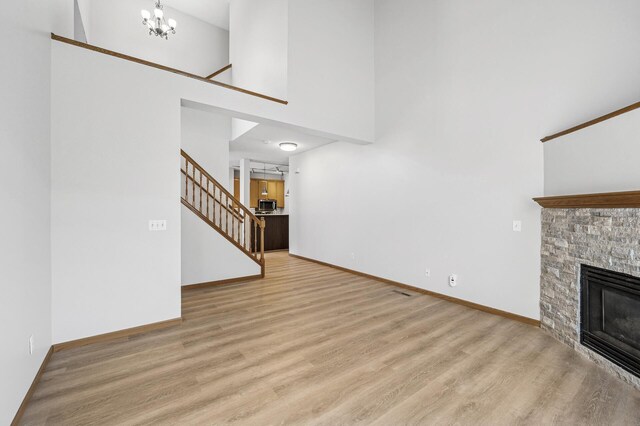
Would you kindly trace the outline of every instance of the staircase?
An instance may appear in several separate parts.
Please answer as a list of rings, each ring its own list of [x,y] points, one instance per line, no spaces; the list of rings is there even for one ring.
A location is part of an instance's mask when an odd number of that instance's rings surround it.
[[[181,149],[181,171],[182,175],[181,194],[181,202],[200,218],[260,266],[262,276],[265,276],[264,237],[265,221],[256,217],[253,213],[241,203],[185,152]]]

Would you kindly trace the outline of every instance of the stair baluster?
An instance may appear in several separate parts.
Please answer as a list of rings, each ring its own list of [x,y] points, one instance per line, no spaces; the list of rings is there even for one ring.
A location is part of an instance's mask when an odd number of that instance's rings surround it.
[[[262,277],[265,273],[264,242],[264,231],[266,224],[264,220],[256,217],[247,207],[242,204],[185,152],[181,150],[181,172],[184,176],[184,186],[181,197],[182,203],[194,213],[254,261],[261,266]],[[209,214],[209,206],[210,202],[212,215]],[[221,222],[224,214],[224,228]],[[198,197],[196,197],[196,186],[198,190]],[[253,232],[254,239],[250,238]]]

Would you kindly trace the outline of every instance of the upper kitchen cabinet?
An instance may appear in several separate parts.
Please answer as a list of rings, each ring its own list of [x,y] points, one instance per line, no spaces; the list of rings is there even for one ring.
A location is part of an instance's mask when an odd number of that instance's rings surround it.
[[[268,195],[263,198],[271,199],[275,200],[277,196],[277,181],[268,181],[268,186],[267,184],[268,190]],[[282,206],[277,206],[280,207]]]
[[[262,197],[260,196],[261,190],[261,186],[259,181],[257,180],[252,179],[250,183],[250,208],[258,208],[258,200]]]
[[[277,181],[276,190],[276,196],[275,198],[277,202],[277,207],[280,208],[284,208],[285,206],[285,188],[284,181]]]
[[[269,199],[276,200],[278,208],[285,208],[285,192],[284,181],[280,180],[267,180],[251,179],[251,186],[250,190],[251,194],[250,201],[250,208],[257,208],[259,199]],[[267,195],[263,195],[262,193],[266,186]]]

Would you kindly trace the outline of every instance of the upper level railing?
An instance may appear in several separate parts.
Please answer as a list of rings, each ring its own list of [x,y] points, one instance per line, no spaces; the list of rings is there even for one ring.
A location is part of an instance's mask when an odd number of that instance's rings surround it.
[[[131,56],[95,46],[68,38],[56,35],[52,33],[51,36],[52,40],[72,45],[96,52],[126,60],[183,76],[197,80],[209,84],[214,85],[249,95],[285,105],[289,103],[287,101],[234,86],[190,73]]]
[[[634,110],[640,108],[640,102],[638,102],[618,110],[589,121],[578,125],[571,128],[554,134],[543,138],[541,142],[546,142],[572,133],[594,125],[626,113]]]
[[[620,142],[621,135],[617,133],[609,133],[611,139],[603,141],[603,135],[599,135],[596,141],[588,135],[582,140],[587,144],[585,155],[576,157],[579,161],[570,174],[566,174],[564,170],[566,163],[574,159],[571,151],[553,151],[553,147],[549,147],[550,152],[557,157],[550,161],[552,172],[548,175],[553,175],[555,184],[562,188],[569,182],[568,187],[586,188],[585,193],[557,195],[533,198],[542,208],[555,209],[597,208],[605,209],[632,208],[640,208],[640,191],[603,192],[597,193],[587,192],[589,187],[595,180],[602,179],[606,180],[611,173],[595,175],[594,171],[599,169],[602,160],[599,154],[601,150],[592,149],[599,143],[605,143],[611,147],[612,156],[618,155],[622,158],[630,158],[628,153],[618,145],[618,150],[614,148],[615,144]],[[638,102],[568,129],[546,137],[540,141],[544,143],[579,131],[640,108],[640,102]],[[620,185],[623,181],[612,179],[611,181],[616,183],[611,186]],[[633,135],[628,135],[625,140],[633,141]],[[575,144],[571,148],[579,150],[579,144]],[[569,175],[573,179],[569,181]],[[628,185],[624,184],[625,190]],[[620,164],[618,160],[615,164]]]
[[[265,264],[264,251],[264,230],[266,225],[264,219],[258,218],[246,207],[240,202],[185,152],[181,149],[181,172],[182,176],[181,193],[182,203],[234,245],[261,266],[263,277]]]
[[[219,75],[232,68],[232,64],[229,64],[225,66],[211,74],[205,77],[207,79],[211,79]]]

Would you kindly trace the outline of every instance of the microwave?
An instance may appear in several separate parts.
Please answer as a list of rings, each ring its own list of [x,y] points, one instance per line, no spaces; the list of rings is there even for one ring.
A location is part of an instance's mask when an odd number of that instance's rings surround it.
[[[276,200],[266,199],[260,199],[258,203],[258,209],[259,211],[270,212],[276,211],[277,207],[277,203]]]

